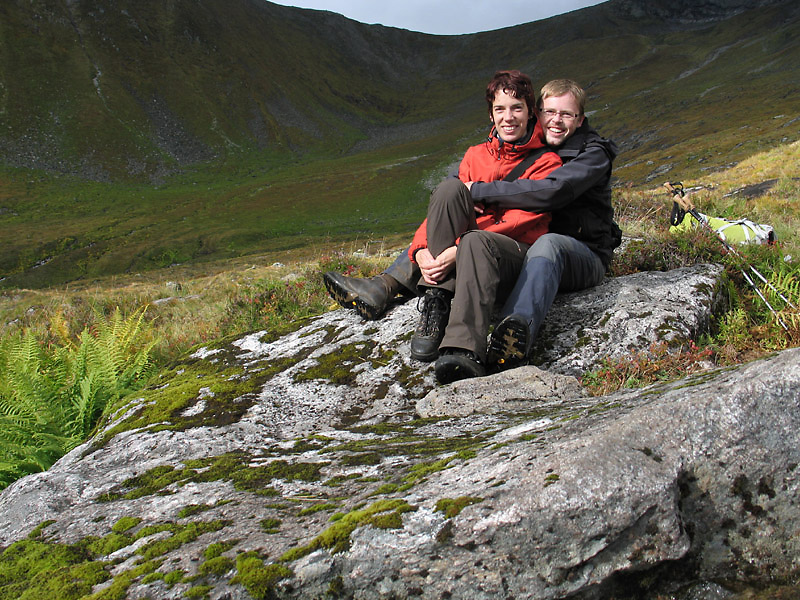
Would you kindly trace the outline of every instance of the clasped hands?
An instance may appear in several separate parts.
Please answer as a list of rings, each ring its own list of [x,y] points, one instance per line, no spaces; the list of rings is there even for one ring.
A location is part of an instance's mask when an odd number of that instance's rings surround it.
[[[415,259],[420,268],[423,279],[428,285],[435,285],[441,282],[455,266],[457,247],[454,245],[444,250],[436,258],[432,255],[428,248],[424,248],[417,251],[415,255]]]

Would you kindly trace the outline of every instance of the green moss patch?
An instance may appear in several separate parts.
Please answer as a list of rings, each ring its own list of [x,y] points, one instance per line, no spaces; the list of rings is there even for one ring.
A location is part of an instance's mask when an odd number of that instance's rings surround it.
[[[405,473],[396,473],[390,481],[385,481],[370,495],[378,495],[406,491],[432,474],[452,466],[452,460],[471,460],[495,433],[491,431],[478,432],[456,437],[439,436],[431,434],[420,435],[417,430],[437,423],[442,419],[422,419],[414,421],[401,423],[384,423],[362,427],[350,428],[350,431],[367,437],[340,443],[332,443],[318,450],[321,456],[336,455],[332,462],[337,465],[350,466],[380,466],[388,457],[401,456],[408,459],[410,466],[404,467]],[[344,484],[348,479],[358,479],[360,483],[379,482],[380,478],[366,478],[357,474],[338,476],[324,483],[333,487]],[[430,457],[435,460],[418,460]]]
[[[350,535],[358,527],[369,525],[383,529],[398,528],[402,527],[402,514],[417,509],[405,501],[398,499],[390,500],[378,500],[368,507],[354,510],[338,518],[330,527],[317,536],[307,545],[290,550],[281,557],[281,561],[286,562],[297,560],[318,549],[325,548],[334,553],[345,551],[350,547]]]
[[[156,571],[161,564],[161,561],[149,561],[143,563],[128,571],[126,571],[115,577],[110,586],[95,594],[85,597],[88,600],[117,600],[125,597],[127,590],[137,579],[142,578]]]
[[[162,579],[170,585],[182,580],[185,574],[181,571],[165,574],[159,572],[163,555],[197,539],[200,535],[222,529],[227,524],[220,521],[181,524],[166,523],[145,527],[132,536],[116,531],[103,538],[90,537],[73,544],[63,544],[42,538],[42,527],[36,529],[33,536],[13,544],[0,553],[0,600],[40,600],[44,598],[57,598],[61,600],[107,600],[123,598],[131,584],[140,579],[151,581]],[[108,586],[92,595],[92,588],[101,583],[108,582],[111,577],[107,570],[112,564],[97,559],[111,551],[128,545],[138,540],[163,531],[171,532],[169,538],[156,540],[138,549],[136,553],[142,557],[140,563],[133,568],[118,574]],[[134,519],[123,517],[114,526],[127,532],[135,526]],[[222,570],[222,561],[216,561],[206,569]],[[207,562],[217,557],[207,558]],[[226,549],[230,546],[219,545]]]
[[[347,475],[337,475],[330,478],[322,484],[329,487],[338,487],[351,480],[358,479],[363,476],[360,472]]]
[[[428,475],[450,468],[453,457],[451,457],[428,463],[419,463],[411,467],[409,474],[405,478],[405,482],[413,484],[425,479]]]
[[[152,431],[167,430],[178,431],[201,426],[222,426],[236,422],[257,400],[264,383],[271,375],[267,372],[246,373],[241,366],[228,367],[222,363],[215,363],[205,360],[197,360],[182,364],[170,372],[162,374],[158,382],[139,395],[136,401],[139,405],[130,416],[110,429],[94,444],[101,447],[107,440],[124,431],[149,427]],[[186,409],[198,408],[194,411]]]
[[[272,534],[278,533],[280,526],[282,522],[280,519],[270,518],[260,520],[259,524],[261,528],[265,533]]]
[[[394,483],[387,483],[380,486],[372,495],[385,495],[392,494],[396,492],[400,486]]]
[[[465,507],[478,503],[483,502],[483,498],[468,496],[462,496],[454,499],[446,498],[438,500],[435,506],[435,510],[444,513],[446,518],[452,518],[458,515]]]
[[[464,451],[474,450],[481,447],[487,438],[479,434],[457,437],[430,437],[406,433],[392,436],[383,436],[379,439],[367,439],[351,441],[326,448],[320,453],[335,452],[366,453],[384,456],[405,456],[412,457],[429,456],[439,454],[458,453]]]
[[[277,374],[305,359],[315,348],[308,348],[294,356],[259,362],[258,368],[249,370],[237,363],[238,355],[228,340],[212,360],[206,359],[188,358],[169,370],[163,372],[155,383],[135,397],[137,405],[127,418],[104,433],[94,444],[95,450],[120,432],[149,427],[151,431],[170,430],[180,431],[195,427],[208,426],[222,426],[237,422],[257,401],[264,384]],[[126,407],[121,402],[109,415]]]
[[[290,481],[315,481],[320,479],[320,470],[330,463],[292,463],[282,460],[277,460],[261,466],[249,466],[253,459],[251,455],[241,452],[235,452],[205,459],[187,461],[184,467],[178,468],[167,465],[156,467],[138,476],[128,479],[115,488],[97,498],[98,501],[111,501],[123,498],[134,499],[148,495],[169,493],[168,487],[174,485],[182,486],[190,482],[209,482],[223,480],[233,481],[235,489],[267,496],[277,495],[277,491],[268,485],[275,479]]]
[[[183,596],[187,598],[195,598],[204,599],[209,597],[209,594],[213,588],[212,586],[202,585],[197,585],[199,586],[194,586],[184,592]]]
[[[554,484],[560,480],[560,476],[556,473],[549,473],[545,478],[544,488]]]
[[[157,558],[182,546],[197,539],[200,535],[221,530],[229,523],[224,521],[201,521],[184,524],[168,524],[151,528],[145,528],[139,532],[137,538],[142,538],[164,530],[169,531],[173,534],[165,539],[160,539],[149,543],[139,548],[136,552],[147,560]]]
[[[128,531],[138,525],[143,519],[136,517],[121,517],[112,527],[112,531],[116,533],[123,533]]]
[[[132,537],[122,534],[112,532],[112,533],[102,538],[95,539],[90,542],[88,546],[89,551],[95,556],[106,556],[118,550],[128,546],[134,541]]]
[[[101,562],[95,562],[85,543],[70,545],[57,544],[39,540],[27,539],[12,544],[0,554],[0,600],[40,600],[44,598],[57,598],[64,600],[83,598],[91,593],[93,586],[108,580],[109,576]]]
[[[225,556],[219,556],[208,560],[207,560],[199,566],[198,571],[201,575],[214,575],[220,577],[224,575],[233,569],[235,565],[233,559]]]
[[[204,550],[203,555],[206,560],[210,560],[218,557],[235,546],[239,541],[226,541],[224,542],[216,542],[211,544]]]
[[[317,380],[323,380],[338,385],[354,385],[357,374],[354,369],[368,361],[374,368],[378,366],[369,358],[377,343],[373,341],[365,341],[345,345],[330,353],[315,358],[318,364],[294,375],[294,381],[299,382]]]
[[[382,461],[382,456],[377,452],[366,452],[362,453],[354,454],[340,457],[338,463],[344,466],[372,466],[380,464]]]
[[[186,574],[182,569],[178,569],[165,574],[164,573],[163,579],[165,583],[169,586],[175,585],[183,580]]]
[[[180,519],[195,515],[204,512],[213,508],[213,506],[206,504],[193,504],[183,507],[178,513],[178,518]]]
[[[239,554],[236,559],[237,575],[231,580],[230,584],[241,584],[255,600],[265,600],[272,597],[275,584],[282,579],[290,577],[294,574],[289,568],[281,564],[265,564],[263,559],[253,552]]]
[[[313,514],[319,512],[336,509],[338,505],[334,503],[327,502],[311,506],[303,509],[299,511],[298,516],[303,516]]]

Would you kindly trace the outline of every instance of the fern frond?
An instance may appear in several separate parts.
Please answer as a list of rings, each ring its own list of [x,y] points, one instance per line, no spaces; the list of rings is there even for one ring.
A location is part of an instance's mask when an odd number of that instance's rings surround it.
[[[17,339],[11,346],[8,351],[8,356],[7,363],[14,366],[17,370],[29,372],[39,371],[42,363],[42,358],[39,343],[34,334],[30,330],[21,337]]]
[[[102,314],[96,314],[96,325],[97,332],[91,341],[87,339],[81,340],[91,354],[94,361],[93,368],[99,371],[102,380],[107,386],[112,387],[125,363],[125,344],[121,313],[118,307],[108,321]]]
[[[143,382],[152,368],[151,353],[156,344],[144,319],[145,309],[139,309],[126,319],[118,309],[107,319],[97,312],[94,332],[84,328],[76,342],[65,343],[66,330],[50,333],[61,342],[60,346],[43,348],[31,331],[0,343],[0,474],[0,489],[21,475],[46,469],[61,456],[79,444],[89,436],[107,408],[117,399]],[[59,327],[57,319],[53,327]]]
[[[24,427],[18,427],[4,420],[0,424],[2,431],[0,435],[0,462],[14,464],[16,469],[25,474],[45,470],[51,466],[55,461],[79,443],[74,436],[66,435],[60,430],[56,424],[38,424],[34,426],[27,422]]]
[[[48,370],[52,366],[46,359],[34,335],[28,332],[7,347],[2,375],[0,410],[0,414],[27,418],[38,421],[50,414],[52,408],[57,402],[60,384],[58,380],[54,380]]]
[[[787,272],[775,272],[770,279],[769,297],[771,302],[776,306],[782,307],[773,315],[773,321],[781,325],[784,330],[779,333],[780,338],[788,342],[792,340],[796,343],[800,337],[800,268]]]
[[[65,427],[65,433],[75,438],[84,439],[90,435],[96,423],[103,411],[110,397],[110,392],[96,385],[96,381],[93,373],[89,372],[78,381],[71,391],[70,399],[71,409],[70,417]]]
[[[65,347],[69,347],[73,345],[70,334],[70,329],[66,319],[62,310],[58,310],[51,318],[50,323],[50,332],[57,340],[60,345]]]
[[[784,306],[790,309],[792,304],[796,307],[800,306],[800,270],[794,270],[790,272],[775,272],[770,279],[771,288],[769,288],[770,296],[770,300],[780,306]]]

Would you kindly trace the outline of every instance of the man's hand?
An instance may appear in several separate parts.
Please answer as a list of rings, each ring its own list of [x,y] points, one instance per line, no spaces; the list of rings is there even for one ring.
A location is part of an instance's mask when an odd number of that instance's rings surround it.
[[[415,259],[420,268],[424,281],[431,285],[435,285],[441,282],[446,276],[455,266],[457,246],[451,246],[438,255],[435,259],[426,247],[416,252]]]
[[[478,203],[474,204],[474,209],[477,214],[483,214],[485,211],[485,206],[481,203]],[[469,182],[465,182],[464,184],[467,188],[467,189],[471,191],[471,188],[474,182],[470,181]]]

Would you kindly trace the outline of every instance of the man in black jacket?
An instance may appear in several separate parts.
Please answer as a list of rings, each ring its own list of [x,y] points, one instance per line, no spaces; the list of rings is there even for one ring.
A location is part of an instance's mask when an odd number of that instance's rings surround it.
[[[543,126],[548,144],[560,155],[565,164],[542,180],[475,182],[468,184],[474,201],[485,205],[495,203],[504,208],[521,208],[535,212],[552,212],[551,232],[542,236],[528,250],[523,269],[500,314],[501,319],[491,336],[488,360],[490,369],[508,369],[525,363],[538,330],[557,293],[578,290],[597,285],[602,281],[615,248],[621,241],[621,231],[613,219],[610,182],[612,162],[617,153],[616,144],[603,138],[590,126],[584,115],[585,91],[571,80],[554,80],[543,86],[537,108],[537,115]],[[378,319],[397,293],[415,292],[420,270],[403,253],[382,275],[367,279],[350,278],[337,273],[326,273],[324,279],[327,289],[342,306],[356,309],[365,319]]]
[[[490,368],[503,369],[518,366],[527,360],[531,346],[557,292],[570,292],[594,286],[602,281],[610,263],[614,250],[621,242],[621,231],[614,221],[610,183],[612,162],[617,153],[616,144],[603,138],[589,126],[584,114],[585,92],[572,80],[554,80],[543,86],[538,105],[538,116],[543,126],[548,144],[556,149],[565,164],[541,181],[520,181],[513,189],[500,182],[474,185],[471,190],[474,200],[486,203],[498,202],[505,207],[522,208],[537,212],[550,211],[552,216],[549,233],[539,238],[527,252],[524,267],[500,314],[501,320],[492,333],[488,360]]]

